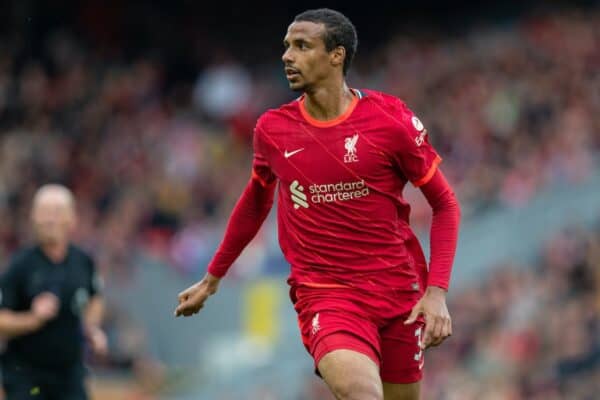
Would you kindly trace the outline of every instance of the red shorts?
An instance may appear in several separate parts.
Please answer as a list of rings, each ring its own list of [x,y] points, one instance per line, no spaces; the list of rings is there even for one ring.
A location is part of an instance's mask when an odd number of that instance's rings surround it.
[[[314,359],[315,369],[323,356],[332,351],[342,349],[354,350],[370,357],[379,367],[382,380],[389,383],[412,383],[422,380],[423,353],[419,346],[425,323],[421,319],[410,325],[403,325],[414,305],[423,294],[419,292],[402,291],[393,295],[371,294],[367,296],[358,294],[356,290],[348,288],[317,288],[298,286],[291,289],[290,294],[298,315],[298,321],[304,345]]]

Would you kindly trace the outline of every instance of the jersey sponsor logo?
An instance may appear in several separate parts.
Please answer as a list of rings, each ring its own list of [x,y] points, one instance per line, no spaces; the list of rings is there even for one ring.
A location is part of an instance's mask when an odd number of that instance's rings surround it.
[[[304,189],[296,179],[291,183],[290,188],[291,194],[291,198],[294,203],[294,209],[297,209],[301,207],[305,208],[309,207],[306,194],[304,193]]]
[[[364,180],[348,182],[340,182],[333,184],[313,184],[309,186],[309,191],[312,195],[310,199],[314,203],[328,203],[340,201],[346,201],[355,199],[369,195],[370,193],[369,189]]]
[[[344,156],[344,163],[358,162],[356,146],[359,137],[358,133],[350,137],[346,137],[344,142],[344,146],[346,150],[346,154]]]
[[[289,158],[294,155],[304,150],[304,148],[299,148],[301,149],[292,150],[294,151],[288,152],[286,149],[284,152],[284,156],[286,159]]]
[[[413,127],[421,134],[415,138],[415,142],[418,147],[419,147],[423,144],[425,140],[425,136],[427,135],[427,131],[422,123],[417,116],[412,116],[411,121],[413,125]]]
[[[311,322],[312,327],[311,331],[313,336],[317,334],[320,329],[321,329],[319,321],[319,313],[316,313],[312,320],[312,324]]]
[[[427,131],[425,128],[420,134],[420,135],[415,138],[415,142],[418,147],[420,147],[424,142],[426,134],[427,136]]]
[[[312,184],[308,187],[309,197],[305,194],[303,186],[295,179],[290,186],[291,198],[295,209],[304,208],[309,208],[309,204],[332,203],[342,201],[347,201],[368,196],[370,191],[364,180],[345,182],[341,181],[336,183],[324,184]]]

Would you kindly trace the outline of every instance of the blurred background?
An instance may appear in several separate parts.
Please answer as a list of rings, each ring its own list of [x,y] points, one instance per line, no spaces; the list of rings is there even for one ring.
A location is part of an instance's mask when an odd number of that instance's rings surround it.
[[[281,68],[282,39],[295,14],[324,3],[155,1],[151,2],[106,0],[37,2],[4,0],[0,6],[0,268],[4,270],[13,251],[32,240],[28,213],[34,191],[45,182],[63,182],[76,193],[80,220],[75,242],[92,252],[104,281],[108,309],[104,327],[109,335],[109,358],[89,361],[94,400],[198,399],[305,400],[332,399],[312,372],[312,361],[302,346],[284,281],[289,269],[278,248],[273,214],[228,274],[218,294],[198,316],[183,320],[172,317],[177,293],[199,279],[219,242],[229,213],[251,173],[251,132],[259,114],[294,98]],[[377,4],[330,2],[326,5],[344,12],[357,26],[360,47],[348,80],[352,87],[382,90],[399,96],[420,116],[444,162],[442,166],[461,202],[463,219],[449,300],[455,335],[440,347],[427,352],[423,399],[431,400],[509,399],[598,399],[600,386],[600,5],[598,1],[529,2],[523,1],[481,2],[420,0]],[[406,196],[413,206],[411,223],[427,250],[430,209],[420,192],[407,187]]]

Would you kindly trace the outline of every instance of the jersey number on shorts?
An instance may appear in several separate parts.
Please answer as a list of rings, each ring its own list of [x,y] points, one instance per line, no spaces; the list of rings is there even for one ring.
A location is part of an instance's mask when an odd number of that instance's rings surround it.
[[[421,326],[420,328],[416,329],[415,332],[415,336],[417,339],[417,346],[419,350],[419,352],[414,355],[414,360],[418,362],[419,362],[419,369],[422,369],[424,363],[423,362],[423,351],[421,347],[422,340],[422,336],[423,330]]]

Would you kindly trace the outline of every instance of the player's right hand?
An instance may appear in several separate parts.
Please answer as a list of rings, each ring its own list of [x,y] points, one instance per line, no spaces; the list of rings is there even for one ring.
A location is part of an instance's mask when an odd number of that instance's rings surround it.
[[[58,313],[59,309],[59,300],[55,294],[48,292],[43,292],[35,297],[32,301],[31,311],[40,321],[40,322],[44,323],[56,317]]]
[[[182,315],[187,317],[197,313],[203,306],[208,297],[217,291],[220,279],[208,273],[203,279],[177,295],[179,304],[175,310],[175,317]]]

